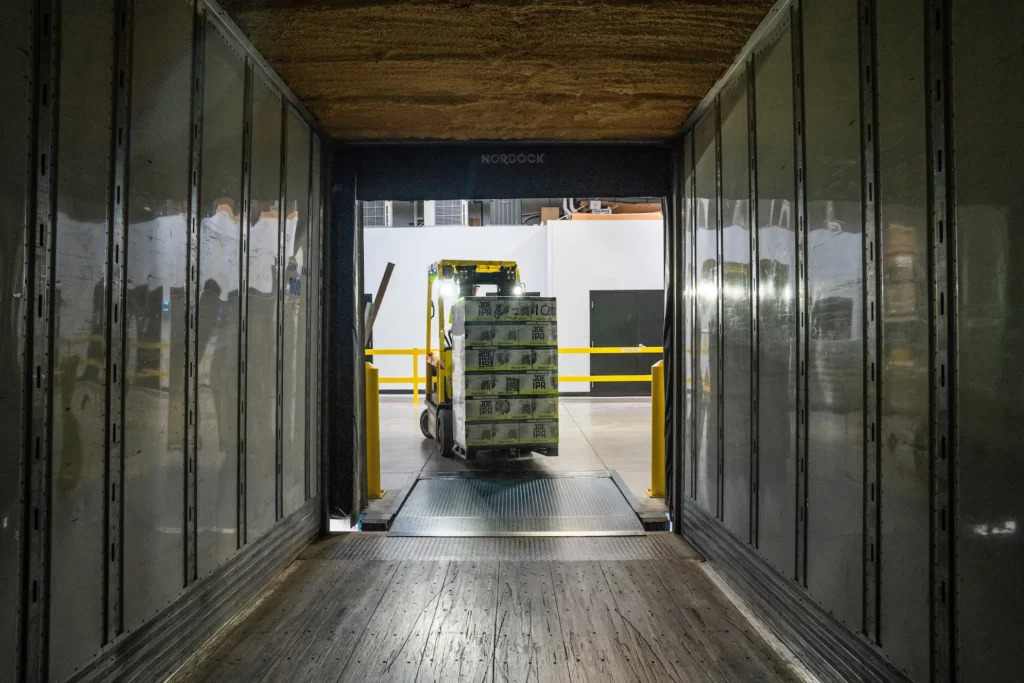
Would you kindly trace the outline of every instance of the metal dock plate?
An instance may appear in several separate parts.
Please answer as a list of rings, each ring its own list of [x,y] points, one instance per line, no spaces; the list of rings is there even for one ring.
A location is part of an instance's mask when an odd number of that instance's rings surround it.
[[[551,477],[541,476],[465,477],[456,476],[419,479],[393,522],[390,532],[392,536],[458,537],[545,536],[618,536],[641,535],[645,533],[639,519],[610,476]]]

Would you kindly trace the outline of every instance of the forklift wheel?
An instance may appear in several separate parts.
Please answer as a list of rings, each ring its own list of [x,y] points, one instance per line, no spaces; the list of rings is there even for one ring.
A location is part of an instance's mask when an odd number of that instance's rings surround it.
[[[454,458],[453,419],[452,411],[449,408],[444,410],[438,410],[437,436],[437,440],[441,456],[447,458]]]
[[[430,416],[428,411],[430,410],[424,409],[419,419],[419,424],[421,431],[422,435],[427,439],[431,439],[433,438],[428,429],[429,420]]]

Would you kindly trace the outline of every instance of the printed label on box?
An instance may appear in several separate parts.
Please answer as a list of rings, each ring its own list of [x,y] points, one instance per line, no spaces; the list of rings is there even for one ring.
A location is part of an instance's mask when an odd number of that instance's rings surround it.
[[[461,314],[465,322],[486,321],[555,321],[557,315],[555,298],[547,297],[470,297],[462,300],[457,305],[462,307]]]
[[[545,421],[525,422],[520,425],[520,445],[553,445],[558,443],[558,423],[555,419],[550,421]]]
[[[470,399],[466,401],[466,421],[518,420],[527,419],[533,417],[534,399],[530,398],[515,398],[496,397],[492,398]]]
[[[478,349],[465,349],[465,371],[492,370],[496,371],[509,370],[530,370],[534,365],[534,351],[530,349],[523,349],[482,348]],[[557,360],[557,352],[555,356]]]
[[[520,439],[521,423],[511,422],[507,423],[480,423],[476,424],[468,423],[466,427],[466,447],[484,447],[513,446],[518,445]]]

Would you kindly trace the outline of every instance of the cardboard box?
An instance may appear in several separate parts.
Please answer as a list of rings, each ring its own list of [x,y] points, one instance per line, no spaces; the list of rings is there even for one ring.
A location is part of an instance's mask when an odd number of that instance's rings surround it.
[[[557,306],[555,297],[521,297],[466,297],[456,302],[452,310],[453,334],[460,334],[463,325],[476,322],[555,322],[557,318]]]
[[[486,421],[494,421],[548,419],[558,419],[558,398],[554,396],[538,397],[495,396],[479,398],[466,399],[460,412],[467,423]]]
[[[559,426],[557,420],[536,420],[525,422],[520,424],[520,446],[557,446],[559,439]]]
[[[483,422],[464,422],[456,424],[456,443],[463,448],[490,449],[501,449],[521,447],[548,447],[557,446],[559,441],[559,426],[557,420],[531,420],[527,421]]]
[[[515,323],[494,323],[466,322],[461,333],[457,332],[453,336],[463,336],[467,347],[507,346],[511,347],[528,346],[552,346],[557,345],[557,323],[547,322]]]
[[[551,221],[557,221],[560,217],[561,211],[559,207],[541,207],[540,212],[540,221],[543,225]]]
[[[464,442],[458,444],[464,448],[505,448],[518,446],[521,439],[521,422],[490,422],[470,423],[466,422],[464,426]]]
[[[464,374],[465,398],[500,395],[511,396],[558,395],[558,377],[557,372],[544,371],[532,371],[519,373],[486,373],[472,372]]]
[[[476,399],[467,399],[465,403],[465,418],[467,422],[518,420],[533,418],[534,399],[530,397],[507,397],[498,396]]]
[[[558,356],[557,349],[551,348],[495,348],[466,348],[461,356],[456,356],[456,367],[467,373],[482,371],[491,372],[529,370],[546,370],[557,371],[558,365]]]

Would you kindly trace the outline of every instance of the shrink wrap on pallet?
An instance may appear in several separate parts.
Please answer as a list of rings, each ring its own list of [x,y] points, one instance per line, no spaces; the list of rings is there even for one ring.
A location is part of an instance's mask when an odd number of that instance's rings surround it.
[[[556,299],[552,297],[466,297],[458,302],[453,312],[453,331],[460,329],[463,324],[475,322],[553,322],[557,321],[556,308]]]
[[[483,372],[463,373],[464,379],[465,394],[467,398],[474,397],[502,395],[515,396],[558,395],[558,377],[557,372],[545,371],[509,372],[499,372],[495,373]]]
[[[456,445],[464,451],[516,448],[555,448],[558,443],[558,364],[556,299],[544,297],[473,297],[459,300],[452,309],[452,338],[454,433]]]

